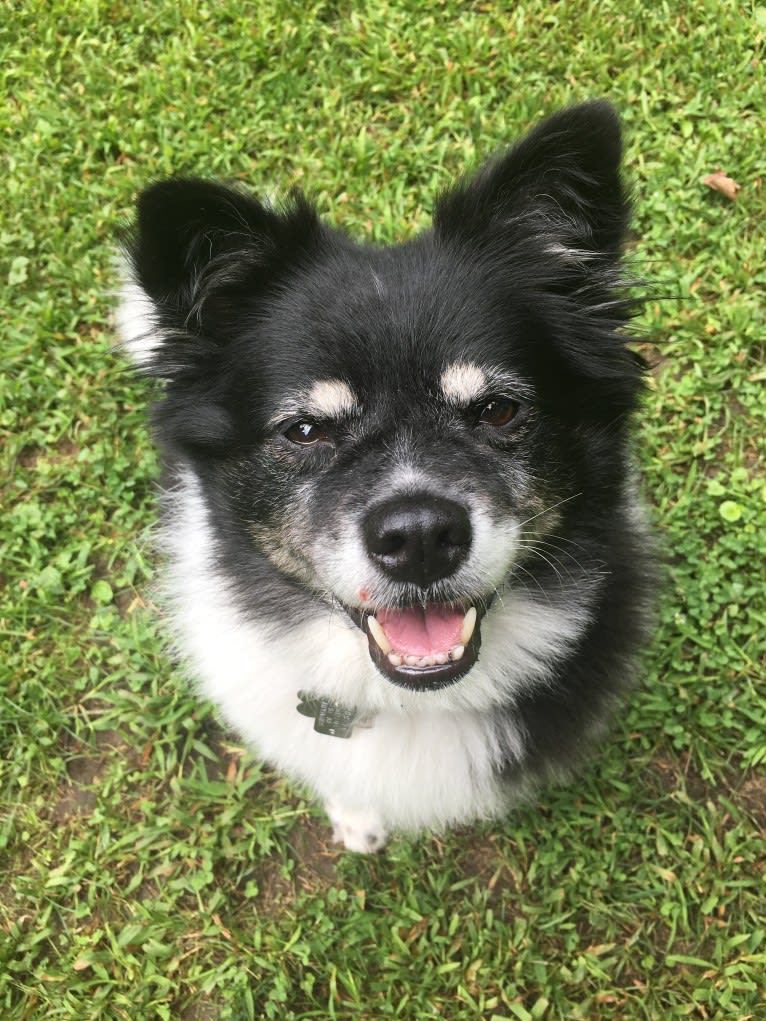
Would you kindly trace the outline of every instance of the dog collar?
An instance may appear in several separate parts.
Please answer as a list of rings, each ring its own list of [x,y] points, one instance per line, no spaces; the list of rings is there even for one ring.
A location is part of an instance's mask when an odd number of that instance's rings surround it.
[[[329,736],[346,739],[352,736],[355,727],[372,727],[372,718],[361,715],[355,707],[348,707],[339,702],[323,696],[315,696],[301,690],[298,694],[299,702],[296,708],[301,715],[314,719],[314,729],[317,733]]]

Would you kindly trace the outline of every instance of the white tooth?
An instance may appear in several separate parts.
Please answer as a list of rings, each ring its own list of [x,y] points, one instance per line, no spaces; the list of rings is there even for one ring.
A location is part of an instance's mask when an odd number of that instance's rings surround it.
[[[460,640],[461,644],[466,645],[470,640],[475,628],[477,617],[477,612],[475,607],[470,607],[465,615],[460,634]]]
[[[433,656],[429,655],[426,655],[422,657],[420,666],[427,667],[433,666],[435,661]]]
[[[439,652],[434,656],[434,660],[436,664],[442,665],[447,663],[449,658],[447,653],[443,652]]]
[[[393,648],[386,635],[382,627],[373,615],[367,617],[368,627],[371,635],[384,654],[388,654],[392,652]]]
[[[449,658],[453,661],[457,661],[461,659],[464,655],[465,649],[464,645],[458,644],[451,649],[449,653]]]
[[[412,655],[408,655],[404,657],[405,663],[410,666],[419,666],[419,657]]]
[[[390,652],[387,657],[389,662],[395,667],[398,667],[402,665],[402,657],[396,653]]]

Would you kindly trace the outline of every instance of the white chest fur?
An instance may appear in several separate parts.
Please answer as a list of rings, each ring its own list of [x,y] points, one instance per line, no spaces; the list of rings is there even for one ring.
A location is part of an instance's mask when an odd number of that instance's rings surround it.
[[[160,537],[169,558],[166,589],[179,653],[187,660],[205,695],[218,704],[226,720],[271,764],[309,786],[326,801],[354,814],[372,811],[386,829],[436,828],[497,814],[505,808],[509,797],[497,777],[501,756],[523,758],[523,732],[506,723],[499,737],[491,710],[500,701],[507,703],[521,687],[545,680],[553,650],[564,651],[583,626],[584,618],[517,597],[506,599],[485,618],[481,661],[461,682],[442,691],[420,693],[403,690],[381,676],[370,660],[365,637],[342,612],[327,607],[310,620],[298,621],[288,633],[244,619],[212,561],[213,542],[205,506],[193,477],[188,474],[171,500],[171,525]],[[371,727],[357,728],[348,740],[315,733],[312,720],[297,712],[300,689],[334,699],[371,717]]]

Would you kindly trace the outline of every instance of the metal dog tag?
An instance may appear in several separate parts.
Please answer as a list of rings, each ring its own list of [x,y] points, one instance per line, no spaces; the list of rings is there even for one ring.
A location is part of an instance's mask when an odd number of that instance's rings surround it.
[[[314,730],[321,734],[341,738],[348,738],[352,735],[356,721],[356,709],[347,707],[326,697],[312,696],[300,690],[298,696],[300,701],[297,707],[298,712],[305,716],[314,719]]]

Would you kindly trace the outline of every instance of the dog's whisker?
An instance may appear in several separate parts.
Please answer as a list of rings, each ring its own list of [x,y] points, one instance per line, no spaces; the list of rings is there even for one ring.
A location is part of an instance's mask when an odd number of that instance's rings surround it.
[[[541,511],[525,519],[519,523],[519,528],[521,528],[525,525],[534,520],[557,509],[561,506],[583,495],[582,492],[578,492],[560,500]]]
[[[560,548],[570,546],[585,553],[589,552],[588,548],[570,537],[563,536],[550,532],[546,532],[542,534],[532,531],[522,532],[520,536],[520,541],[543,541],[547,542],[554,540],[561,544]]]
[[[522,564],[517,563],[514,567],[514,572],[521,572],[533,581],[548,604],[551,604],[551,593],[545,590],[541,582],[534,573],[530,571]]]
[[[544,560],[546,555],[552,561],[566,573],[572,582],[576,579],[571,570],[575,567],[578,571],[578,577],[582,577],[588,571],[577,557],[565,550],[561,550],[557,545],[529,540],[520,543],[521,547],[526,550],[529,555],[539,556]],[[567,567],[560,557],[565,557],[569,563]],[[545,550],[545,556],[542,555]]]

